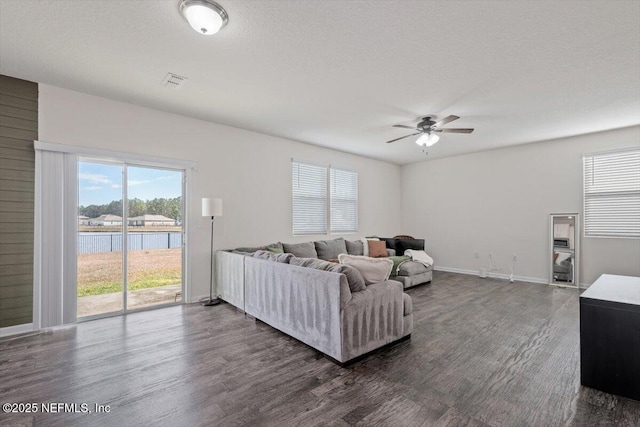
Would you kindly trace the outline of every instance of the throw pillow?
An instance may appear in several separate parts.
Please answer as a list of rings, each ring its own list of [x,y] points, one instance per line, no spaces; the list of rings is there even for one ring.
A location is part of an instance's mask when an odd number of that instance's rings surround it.
[[[362,241],[358,240],[354,241],[350,241],[346,240],[345,243],[346,248],[346,252],[351,255],[364,255],[364,245]]]
[[[269,251],[263,250],[258,250],[254,252],[252,256],[256,258],[275,261],[276,254],[273,253]]]
[[[273,261],[283,263],[289,263],[292,258],[294,258],[293,254],[283,253],[276,253],[269,251],[261,250],[257,250],[259,251],[254,252],[253,257],[261,259]]]
[[[348,265],[338,264],[319,259],[309,258],[295,258],[295,257],[290,260],[290,264],[293,265],[344,274],[346,277],[351,292],[358,292],[366,289],[365,281],[361,273],[356,269]]]
[[[374,258],[362,256],[357,256],[345,254],[339,255],[339,260],[341,264],[348,265],[355,268],[362,274],[366,285],[388,280],[393,266],[393,261],[387,258]]]
[[[368,240],[369,252],[369,257],[377,258],[380,257],[386,257],[387,255],[386,246],[386,242],[380,241]]]
[[[277,242],[269,245],[265,249],[274,253],[284,253],[284,250],[283,245],[281,242]]]
[[[248,253],[253,253],[259,250],[266,250],[266,247],[240,247],[235,249],[235,251],[239,252]]]
[[[283,248],[285,253],[290,253],[299,258],[318,258],[314,243],[312,242],[303,242],[305,243],[289,244],[283,243]]]
[[[314,243],[316,252],[319,259],[327,260],[336,259],[340,253],[347,253],[347,250],[344,238],[336,238],[338,239],[331,240],[315,241]]]

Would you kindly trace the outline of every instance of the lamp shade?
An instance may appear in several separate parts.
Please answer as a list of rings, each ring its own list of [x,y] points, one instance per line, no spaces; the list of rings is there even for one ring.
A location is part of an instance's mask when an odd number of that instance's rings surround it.
[[[209,217],[221,217],[223,213],[222,199],[218,198],[202,198],[202,216]]]

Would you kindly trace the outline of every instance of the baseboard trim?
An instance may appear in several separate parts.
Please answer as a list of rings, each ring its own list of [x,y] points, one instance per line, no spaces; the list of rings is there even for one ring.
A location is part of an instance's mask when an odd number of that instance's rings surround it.
[[[32,322],[27,324],[17,325],[8,327],[0,328],[0,337],[2,337],[32,332],[34,331],[34,326]]]
[[[472,270],[449,267],[439,266],[434,266],[434,270],[439,271],[448,272],[471,275],[479,277],[479,270]],[[548,279],[543,279],[534,277],[522,276],[513,276],[514,281],[519,281],[531,283],[544,284],[549,284]],[[488,278],[509,280],[510,275],[501,273],[488,273],[487,279]]]

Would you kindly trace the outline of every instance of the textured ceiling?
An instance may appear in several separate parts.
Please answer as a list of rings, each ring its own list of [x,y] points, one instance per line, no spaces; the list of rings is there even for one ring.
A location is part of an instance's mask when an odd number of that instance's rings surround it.
[[[296,1],[218,0],[229,14],[229,23],[218,35],[207,37],[195,33],[179,14],[176,1],[64,1],[0,0],[0,73],[269,134],[346,151],[401,164],[512,145],[640,124],[640,2],[636,1]],[[419,117],[429,114],[462,116],[451,127],[475,127],[472,135],[444,134],[426,158],[412,137],[389,145],[384,141],[406,134],[392,124],[414,124]],[[190,78],[185,86],[175,92],[159,85],[168,71]]]

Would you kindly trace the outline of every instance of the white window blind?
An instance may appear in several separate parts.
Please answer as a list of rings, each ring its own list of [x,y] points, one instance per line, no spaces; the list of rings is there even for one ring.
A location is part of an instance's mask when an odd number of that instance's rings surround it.
[[[356,232],[358,228],[358,173],[352,171],[330,168],[330,211],[331,215],[330,224],[330,229],[332,233],[349,232]]]
[[[585,156],[583,160],[584,180],[584,223],[585,237],[623,237],[640,238],[640,150],[635,149],[621,152],[596,154]]]
[[[327,168],[325,167],[297,162],[292,162],[292,169],[293,220],[293,235],[316,234],[325,234],[327,231]]]

